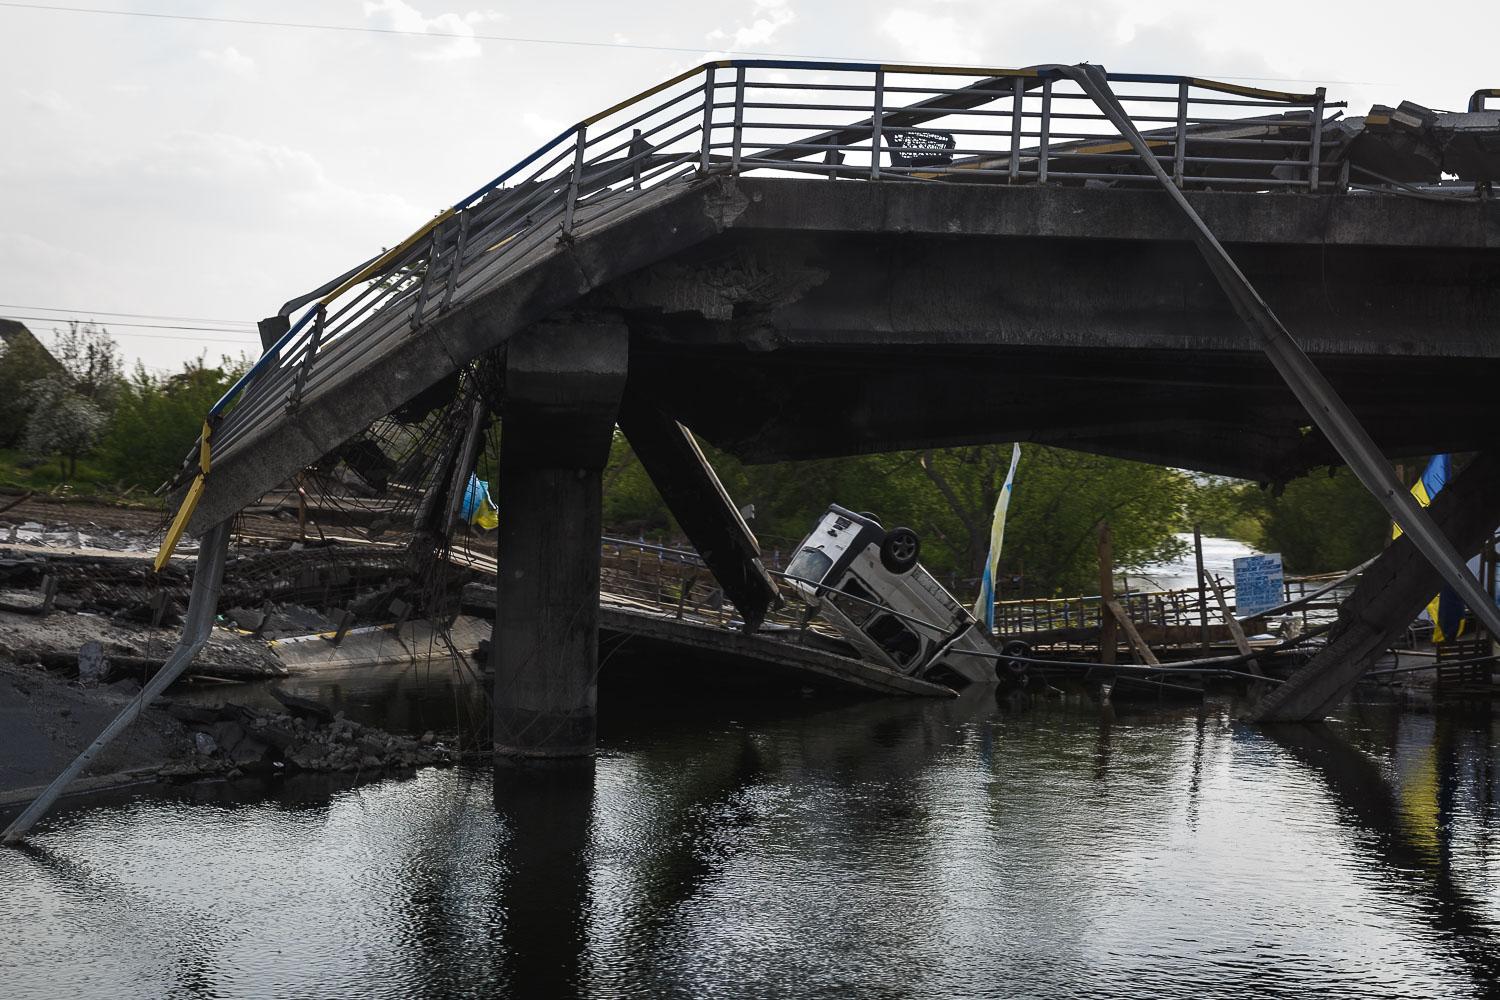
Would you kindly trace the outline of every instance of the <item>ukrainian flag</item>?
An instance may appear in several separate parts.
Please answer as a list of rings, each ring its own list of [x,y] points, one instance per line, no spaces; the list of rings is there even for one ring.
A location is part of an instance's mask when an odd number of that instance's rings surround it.
[[[1008,507],[1013,488],[1014,477],[1021,453],[1019,443],[1014,443],[1009,470],[996,502],[992,523],[989,549],[981,581],[980,594],[974,607],[974,617],[985,622],[986,628],[992,634],[995,624],[995,575],[1003,544]]]
[[[1466,607],[1456,591],[1446,583],[1426,608],[1433,625],[1432,639],[1435,643],[1457,638],[1463,634]],[[1410,490],[1411,494],[1423,508],[1428,507],[1437,495],[1447,484],[1451,476],[1451,457],[1447,454],[1439,454],[1432,457],[1422,475]],[[1400,536],[1401,530],[1397,525],[1393,530],[1392,539]]]
[[[483,529],[492,530],[498,527],[498,511],[490,497],[488,483],[479,480],[475,474],[471,473],[467,484],[460,516],[470,523]]]

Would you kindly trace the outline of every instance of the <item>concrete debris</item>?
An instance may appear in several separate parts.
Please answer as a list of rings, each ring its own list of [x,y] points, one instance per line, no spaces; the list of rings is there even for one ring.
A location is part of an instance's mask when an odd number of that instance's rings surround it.
[[[175,702],[165,705],[167,713],[194,729],[194,746],[201,761],[198,773],[266,774],[278,771],[335,772],[403,770],[450,763],[454,756],[434,740],[416,740],[365,727],[308,700],[292,697],[298,714],[266,711],[233,703],[212,706]]]
[[[1445,175],[1467,181],[1486,184],[1500,178],[1500,110],[1455,113],[1435,111],[1405,100],[1395,108],[1375,104],[1366,116],[1343,119],[1324,126],[1324,155],[1334,160],[1348,160],[1354,169],[1352,180],[1370,182],[1376,175],[1405,183],[1438,183]]]
[[[96,686],[108,676],[110,665],[102,644],[95,639],[81,645],[78,655],[78,675],[79,683],[86,687]]]

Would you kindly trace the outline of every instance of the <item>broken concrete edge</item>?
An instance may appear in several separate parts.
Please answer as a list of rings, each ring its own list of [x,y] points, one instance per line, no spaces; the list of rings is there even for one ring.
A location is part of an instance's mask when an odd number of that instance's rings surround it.
[[[868,694],[956,698],[958,693],[944,685],[896,672],[885,667],[818,649],[779,641],[762,634],[741,632],[707,624],[637,614],[603,605],[600,610],[600,629],[645,636],[718,653],[730,653],[758,661],[773,661],[781,670],[790,667],[804,671],[813,679],[830,682]]]
[[[152,766],[78,778],[59,797],[60,801],[96,793],[158,783],[165,780],[160,774],[161,766]],[[13,789],[0,789],[0,812],[23,806],[34,800],[46,790],[46,784]]]

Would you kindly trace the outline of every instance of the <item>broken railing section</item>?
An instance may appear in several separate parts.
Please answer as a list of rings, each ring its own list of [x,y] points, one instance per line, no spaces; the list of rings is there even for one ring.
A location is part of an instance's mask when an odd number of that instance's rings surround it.
[[[1265,354],[1340,456],[1446,582],[1458,592],[1494,635],[1500,635],[1500,610],[1466,567],[1464,559],[1396,478],[1391,466],[1350,410],[1250,283],[1171,179],[1112,92],[1104,72],[1096,66],[1056,67],[1092,95],[1099,109],[1125,137],[1188,223],[1193,239],[1240,318],[1257,338]]]
[[[620,428],[666,504],[728,598],[738,608],[748,629],[753,630],[764,621],[768,612],[780,604],[778,588],[763,564],[759,544],[689,430],[636,393],[626,390],[619,414]]]
[[[1374,660],[1401,634],[1438,591],[1442,578],[1417,547],[1409,534],[1401,535],[1370,564],[1356,588],[1341,607],[1338,622],[1323,649],[1283,685],[1267,695],[1251,710],[1250,717],[1263,722],[1294,722],[1318,720],[1327,714],[1353,687]],[[1463,552],[1476,551],[1500,522],[1500,452],[1481,452],[1434,500],[1426,512],[1450,545]],[[1484,602],[1493,609],[1492,597]]]
[[[57,778],[4,830],[3,843],[17,843],[43,815],[92,760],[137,718],[143,710],[182,674],[208,639],[216,616],[218,597],[228,550],[230,523],[226,521],[211,528],[201,539],[192,590],[182,635],[172,654],[143,690]]]
[[[1325,129],[1329,143],[1345,148],[1350,182],[1361,187],[1422,184],[1437,185],[1447,176],[1488,188],[1500,177],[1500,109],[1490,110],[1487,102],[1500,96],[1500,89],[1478,91],[1471,97],[1466,113],[1439,112],[1405,100],[1395,107],[1374,104],[1367,114],[1329,123]]]

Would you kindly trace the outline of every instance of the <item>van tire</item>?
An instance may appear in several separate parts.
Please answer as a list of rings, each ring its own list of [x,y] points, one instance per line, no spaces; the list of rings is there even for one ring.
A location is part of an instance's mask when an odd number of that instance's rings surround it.
[[[920,539],[916,532],[907,527],[897,527],[886,533],[880,544],[880,556],[882,564],[887,570],[895,574],[904,574],[917,565],[920,554]]]

